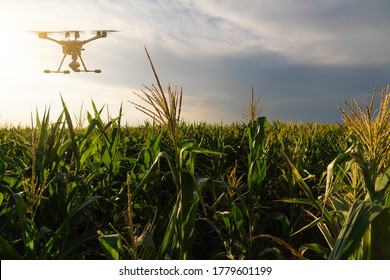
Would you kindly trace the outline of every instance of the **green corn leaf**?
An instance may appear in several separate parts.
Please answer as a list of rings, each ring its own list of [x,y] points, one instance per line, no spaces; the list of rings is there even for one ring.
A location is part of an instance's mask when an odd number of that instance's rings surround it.
[[[329,247],[329,248],[333,249],[334,246],[336,242],[336,238],[333,232],[332,233],[326,223],[322,222],[320,222],[319,224],[318,222],[318,227],[322,235],[327,243]]]
[[[180,173],[181,183],[181,190],[180,211],[179,215],[180,219],[176,225],[178,225],[178,232],[180,232],[179,242],[180,244],[180,259],[187,259],[192,244],[194,232],[195,219],[199,202],[198,193],[196,190],[197,186],[197,183],[192,173],[184,171]]]
[[[207,216],[206,206],[203,198],[202,191],[207,187],[208,187],[214,191],[215,188],[230,188],[225,183],[211,179],[212,178],[200,178],[198,179],[197,180],[197,188],[198,196],[204,215]]]
[[[309,250],[316,252],[318,254],[322,255],[325,259],[329,256],[330,252],[329,248],[327,248],[319,244],[315,243],[308,243],[300,246],[300,247],[298,250],[299,254],[303,256],[306,251]]]
[[[371,225],[371,238],[369,246],[370,253],[369,256],[370,259],[375,259],[390,260],[390,208],[387,207],[374,219]]]
[[[355,159],[357,163],[358,163],[364,179],[364,185],[368,192],[368,194],[372,202],[374,202],[376,193],[375,192],[375,184],[373,176],[374,172],[373,173],[367,162],[363,161],[363,159],[359,158],[360,159]]]
[[[67,125],[68,130],[70,137],[71,140],[70,145],[74,154],[74,158],[76,159],[75,164],[76,162],[76,174],[79,170],[79,154],[78,147],[76,139],[76,135],[74,129],[71,116],[63,98],[61,97],[62,103]]]
[[[70,140],[72,139],[70,139],[66,140],[61,146],[60,145],[57,151],[57,155],[60,157],[64,156],[65,152],[67,152],[72,141]]]
[[[87,206],[101,198],[100,196],[93,196],[85,201],[72,212],[67,217],[56,231],[54,235],[46,244],[40,255],[40,259],[48,259],[50,256],[51,258],[50,253],[54,245],[60,239],[63,232],[68,226],[71,220],[81,211]]]
[[[385,208],[382,206],[364,201],[358,200],[352,206],[349,212],[345,223],[340,232],[329,258],[334,260],[339,259],[348,259],[354,252],[361,242],[365,233],[369,226],[372,222]]]
[[[134,197],[151,179],[153,179],[156,173],[159,168],[159,162],[161,158],[164,158],[167,162],[171,170],[174,184],[179,188],[180,184],[179,183],[179,177],[178,172],[173,163],[172,160],[169,155],[165,152],[160,152],[157,156],[152,165],[145,176],[143,178],[136,188],[134,189],[133,193]]]
[[[388,199],[389,195],[389,189],[390,183],[389,185],[390,177],[390,166],[389,166],[382,175],[378,177],[375,183],[375,194],[374,199],[382,204],[386,205],[384,206],[390,207],[390,205],[387,204],[390,200]]]
[[[192,173],[184,171],[183,170],[180,174],[181,188],[181,204],[182,204],[181,208],[182,214],[183,212],[185,216],[188,213],[190,208],[191,208],[194,201],[196,192],[195,192],[197,184],[195,179]]]
[[[35,246],[34,241],[35,225],[33,222],[28,220],[26,215],[27,211],[26,204],[23,198],[23,193],[16,193],[11,196],[13,197],[15,201],[19,219],[22,233],[22,236],[26,253],[28,258],[31,259],[35,259],[36,257]]]
[[[200,154],[215,155],[224,156],[225,154],[218,152],[213,151],[203,148],[195,146],[187,146],[183,148],[182,148],[180,152],[179,161],[179,167],[180,169],[184,168],[184,163],[185,153],[191,153]]]
[[[180,205],[180,196],[177,196],[177,199],[173,210],[170,216],[168,225],[164,235],[163,239],[159,248],[158,255],[161,259],[164,256],[170,246],[171,246],[171,255],[172,255],[174,248],[175,242],[174,244],[175,231],[177,228],[178,218],[178,213]]]
[[[315,226],[317,226],[322,222],[323,222],[324,219],[322,218],[317,218],[315,219],[311,222],[300,229],[292,233],[291,236],[297,235],[298,234],[304,231],[305,230],[309,229]]]
[[[105,235],[101,233],[98,239],[105,254],[107,260],[119,260],[120,256],[120,254],[123,250],[123,247],[120,235],[119,234]]]
[[[349,150],[344,153],[340,153],[327,167],[326,187],[325,196],[325,202],[327,201],[329,197],[332,192],[333,188],[332,180],[333,180],[335,166],[346,162],[352,159],[350,152],[352,149],[351,147]]]
[[[283,213],[279,212],[276,212],[272,213],[268,216],[269,218],[277,221],[281,224],[282,228],[282,230],[281,235],[282,239],[288,240],[290,232],[290,221],[287,215]]]
[[[75,212],[71,213],[71,216],[73,216],[77,214],[86,207],[92,203],[100,199],[102,197],[100,196],[94,196],[92,197],[91,197],[85,201],[77,208],[76,208]]]
[[[291,167],[293,172],[292,173],[300,188],[304,191],[305,195],[309,198],[310,202],[308,202],[319,211],[322,213],[323,222],[318,222],[317,225],[322,234],[326,240],[331,249],[333,247],[335,243],[335,237],[340,233],[336,225],[332,219],[332,212],[326,209],[325,204],[322,207],[319,201],[315,199],[309,187],[306,183],[301,176],[298,171],[286,155],[285,156]]]
[[[316,205],[311,199],[303,198],[285,198],[287,199],[277,200],[279,201],[289,203],[298,204],[302,204],[309,205],[315,207]]]
[[[0,234],[0,258],[3,259],[21,259],[21,258],[18,253],[7,240],[5,240]]]
[[[390,185],[389,183],[390,179],[390,165],[381,176],[380,175],[376,181],[375,187],[375,191],[378,192],[383,190],[389,187]]]
[[[321,206],[320,202],[316,199],[315,198],[311,190],[302,177],[299,173],[298,171],[286,154],[284,154],[284,155],[288,162],[292,170],[293,175],[299,186],[303,191],[307,197],[308,197],[312,204],[316,209],[322,213],[326,223],[332,235],[337,235],[337,230],[331,219],[331,218],[328,212],[325,208]]]
[[[62,250],[58,256],[55,258],[59,260],[64,260],[70,254],[76,251],[77,249],[78,248],[87,242],[91,240],[97,240],[95,239],[99,236],[95,233],[91,233],[81,237],[73,241],[66,245],[66,248]]]
[[[384,206],[389,207],[390,209],[390,189],[389,187],[385,196]]]
[[[231,209],[231,213],[233,214],[234,222],[241,237],[241,238],[245,238],[247,235],[244,222],[244,217],[242,212],[240,208],[235,204],[233,204],[233,206]]]
[[[292,170],[294,177],[301,188],[304,192],[306,196],[310,199],[312,204],[319,210],[321,209],[321,207],[318,202],[313,195],[310,189],[305,182],[301,176],[296,168],[286,154],[284,154]]]

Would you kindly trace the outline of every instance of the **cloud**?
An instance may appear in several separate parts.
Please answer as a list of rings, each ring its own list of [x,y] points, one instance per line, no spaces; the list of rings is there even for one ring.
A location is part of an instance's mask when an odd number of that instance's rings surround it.
[[[225,55],[237,53],[251,53],[274,52],[287,58],[294,62],[313,63],[357,63],[368,62],[372,63],[388,61],[389,52],[385,46],[390,42],[389,36],[381,36],[389,27],[389,22],[385,20],[389,9],[388,5],[378,1],[371,2],[359,1],[296,1],[292,2],[280,1],[199,1],[188,0],[184,1],[101,1],[102,7],[115,14],[122,24],[119,24],[128,35],[135,40],[144,40],[183,55],[201,54],[206,55]]]
[[[316,1],[214,0],[144,0],[53,1],[41,0],[34,1],[22,0],[18,1],[2,0],[0,4],[0,28],[12,35],[14,30],[118,29],[122,32],[110,34],[106,40],[99,40],[87,45],[83,57],[89,68],[102,68],[102,75],[73,74],[66,76],[44,76],[41,71],[46,68],[57,67],[61,57],[61,47],[26,33],[19,37],[20,41],[8,40],[2,45],[4,59],[13,71],[1,70],[7,79],[1,86],[2,91],[23,99],[21,92],[31,96],[25,98],[34,111],[35,105],[60,104],[57,92],[62,91],[69,101],[93,98],[100,104],[110,104],[115,107],[121,102],[130,98],[132,91],[141,89],[143,84],[149,85],[155,81],[143,48],[146,44],[164,88],[169,83],[183,86],[183,115],[187,120],[208,118],[212,122],[240,120],[246,103],[250,96],[251,84],[255,86],[255,93],[264,103],[264,113],[270,118],[293,119],[305,121],[320,120],[326,122],[339,120],[338,106],[353,96],[368,96],[375,86],[382,87],[388,82],[388,70],[390,66],[390,38],[388,34],[390,5],[385,1],[342,0]],[[131,119],[141,118],[130,104],[123,103]],[[19,69],[25,69],[22,76]]]
[[[26,17],[40,29],[118,29],[122,31],[121,37],[129,39],[129,45],[133,42],[137,44],[156,45],[181,55],[216,55],[276,53],[295,63],[325,64],[360,63],[378,63],[390,61],[390,52],[388,48],[390,36],[381,36],[389,30],[390,23],[387,19],[390,8],[388,4],[382,1],[344,0],[317,1],[313,0],[288,1],[244,0],[240,1],[226,0],[222,1],[190,0],[150,0],[140,1],[132,0],[124,1],[120,0],[52,1],[39,0],[34,2],[28,1],[20,1],[13,5],[13,12],[18,17]],[[23,5],[30,6],[33,12],[20,11],[16,8]]]
[[[383,46],[390,44],[389,36],[382,36],[390,26],[387,15],[390,10],[389,4],[382,1],[276,1],[256,1],[244,0],[242,1],[196,1],[197,8],[211,17],[219,17],[221,21],[229,22],[231,26],[240,27],[234,30],[239,34],[246,33],[248,37],[252,39],[252,44],[259,50],[263,49],[276,52],[295,62],[312,63],[375,63],[390,60],[389,50]],[[260,38],[255,36],[260,34]],[[240,45],[240,40],[236,41]]]

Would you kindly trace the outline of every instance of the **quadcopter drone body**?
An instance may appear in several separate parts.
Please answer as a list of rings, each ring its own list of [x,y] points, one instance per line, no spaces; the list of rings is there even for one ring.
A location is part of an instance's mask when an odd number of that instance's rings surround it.
[[[71,31],[49,32],[37,32],[39,37],[40,38],[49,40],[54,42],[62,46],[63,53],[63,57],[59,66],[58,70],[44,70],[44,73],[59,73],[70,74],[70,70],[65,70],[61,71],[61,68],[65,59],[67,55],[71,56],[72,60],[69,64],[69,67],[75,72],[88,72],[101,73],[101,69],[92,70],[88,70],[81,56],[81,52],[85,50],[83,47],[86,44],[90,42],[98,39],[107,37],[107,33],[112,32],[117,32],[114,30],[102,30],[100,31],[95,31],[96,35],[88,39],[84,40],[79,40],[81,31]],[[54,34],[56,33],[64,34],[65,38],[61,40],[54,39],[47,34]],[[80,69],[80,64],[78,61],[79,58],[84,69]]]

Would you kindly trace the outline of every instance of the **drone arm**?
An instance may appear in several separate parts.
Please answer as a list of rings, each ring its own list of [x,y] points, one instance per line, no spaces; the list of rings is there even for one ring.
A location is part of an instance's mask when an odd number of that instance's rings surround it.
[[[95,36],[91,38],[83,41],[83,44],[85,44],[100,38],[102,38],[102,36]]]
[[[107,37],[107,32],[105,31],[101,31],[103,32],[98,31],[97,35],[89,39],[83,41],[83,44],[85,44],[95,40],[98,39]]]
[[[48,36],[47,33],[43,32],[42,32],[40,33],[39,34],[39,38],[44,39],[46,39],[52,41],[56,43],[61,44],[61,41],[54,39]]]

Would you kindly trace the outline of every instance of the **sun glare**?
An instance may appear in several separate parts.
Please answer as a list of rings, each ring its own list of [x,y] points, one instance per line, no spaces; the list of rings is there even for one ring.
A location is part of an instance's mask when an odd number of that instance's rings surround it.
[[[19,70],[17,69],[22,69],[24,62],[29,62],[24,60],[26,60],[25,51],[20,47],[25,44],[23,42],[23,38],[22,33],[17,31],[13,32],[9,32],[5,31],[7,32],[2,32],[3,41],[0,47],[0,51],[2,58],[1,60],[2,66],[0,69],[2,76],[6,75],[7,76],[12,72]]]

